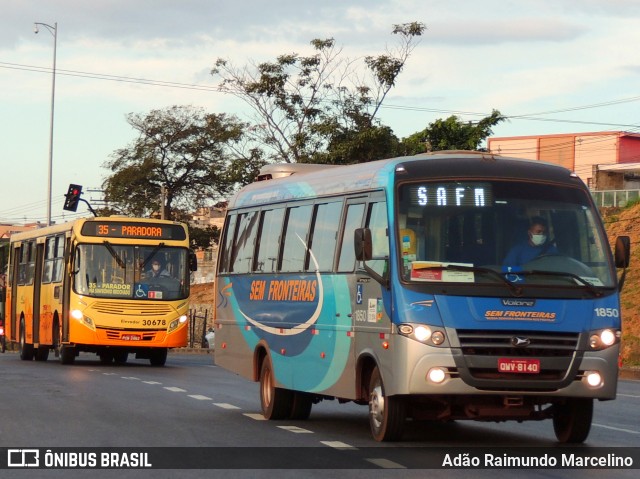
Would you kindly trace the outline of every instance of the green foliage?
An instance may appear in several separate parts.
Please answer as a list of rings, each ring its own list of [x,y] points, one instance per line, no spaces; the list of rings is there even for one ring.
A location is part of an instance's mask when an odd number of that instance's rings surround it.
[[[265,149],[265,161],[346,163],[381,158],[389,155],[397,142],[390,129],[379,125],[376,120],[377,113],[387,94],[394,85],[419,37],[426,28],[421,22],[394,25],[393,33],[400,36],[400,44],[397,51],[364,58],[364,70],[369,76],[368,80],[360,78],[354,61],[342,57],[334,39],[314,39],[310,43],[314,53],[307,56],[291,53],[278,56],[275,61],[239,68],[224,59],[217,59],[211,73],[220,79],[219,87],[245,101],[253,109],[255,125],[249,132],[251,139]],[[365,145],[368,140],[373,140],[373,144]]]
[[[104,180],[105,199],[108,205],[106,211],[145,217],[160,213],[162,194],[165,199],[165,218],[177,218],[180,209],[191,210],[228,193],[236,184],[251,181],[245,175],[252,172],[260,162],[260,155],[254,151],[242,154],[242,143],[245,125],[232,116],[221,114],[206,114],[202,109],[185,106],[174,106],[163,110],[154,110],[145,115],[131,114],[127,117],[128,123],[138,132],[138,138],[127,147],[114,152],[111,159],[104,164],[114,172]]]
[[[424,130],[415,133],[402,140],[402,147],[405,153],[411,155],[431,151],[454,150],[477,150],[484,139],[492,134],[492,127],[506,119],[498,110],[493,110],[491,114],[477,122],[462,122],[455,114],[444,120],[439,119],[428,125]]]
[[[189,226],[189,238],[193,246],[204,249],[208,248],[219,242],[221,231],[217,226],[208,226],[204,228]]]

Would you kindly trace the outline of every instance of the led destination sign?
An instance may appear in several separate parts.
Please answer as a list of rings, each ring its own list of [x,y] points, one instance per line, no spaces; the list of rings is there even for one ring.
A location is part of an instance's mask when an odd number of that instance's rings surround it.
[[[465,182],[466,183],[457,182],[455,183],[432,183],[421,185],[413,185],[408,187],[411,205],[441,207],[480,207],[491,206],[493,202],[493,198],[491,184],[487,183]]]
[[[184,240],[186,237],[185,231],[182,226],[174,224],[160,224],[136,222],[125,222],[111,221],[107,222],[91,221],[86,221],[82,227],[81,233],[86,236],[113,238],[152,239],[177,240]]]

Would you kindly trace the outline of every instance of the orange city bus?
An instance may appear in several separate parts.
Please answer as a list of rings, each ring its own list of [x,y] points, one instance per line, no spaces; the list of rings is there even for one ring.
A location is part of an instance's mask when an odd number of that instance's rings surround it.
[[[148,359],[153,366],[165,365],[168,349],[186,346],[190,271],[197,268],[195,256],[189,249],[188,231],[184,224],[170,221],[117,217],[96,217],[83,219],[12,235],[10,242],[5,324],[7,341],[18,344],[20,359],[46,361],[52,349],[62,364],[72,364],[80,352],[95,352],[103,363],[125,363],[130,352],[138,358]],[[151,265],[158,262],[162,269],[153,275]]]

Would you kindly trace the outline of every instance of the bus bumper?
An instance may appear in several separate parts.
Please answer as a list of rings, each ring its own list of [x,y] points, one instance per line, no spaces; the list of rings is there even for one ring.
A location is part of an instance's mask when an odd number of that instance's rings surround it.
[[[429,352],[416,359],[415,366],[409,376],[409,382],[403,386],[398,384],[397,394],[420,395],[532,395],[545,397],[615,399],[618,376],[618,364],[619,346],[615,345],[605,350],[594,352],[590,351],[580,355],[575,355],[569,367],[564,373],[546,374],[544,362],[537,373],[500,373],[498,369],[498,358],[494,358],[495,366],[493,370],[486,370],[473,371],[472,368],[461,367],[460,350],[435,350],[428,346]]]

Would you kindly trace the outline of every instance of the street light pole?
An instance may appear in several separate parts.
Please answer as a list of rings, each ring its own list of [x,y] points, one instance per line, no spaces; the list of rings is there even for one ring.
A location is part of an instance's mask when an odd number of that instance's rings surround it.
[[[34,24],[34,34],[39,32],[38,26],[43,26],[51,33],[54,39],[53,58],[52,80],[51,101],[50,130],[49,153],[48,169],[47,202],[47,226],[52,224],[51,218],[52,214],[52,178],[53,156],[54,120],[55,92],[56,68],[57,38],[57,22],[52,26],[44,23],[36,22]]]

